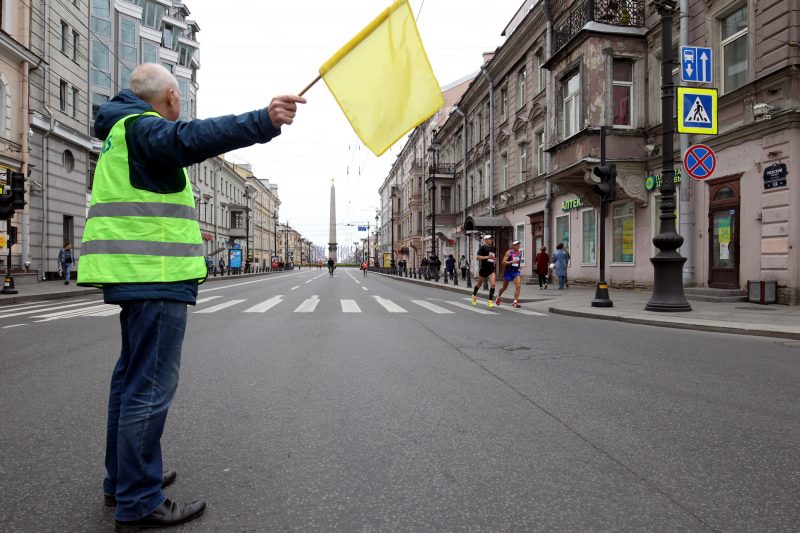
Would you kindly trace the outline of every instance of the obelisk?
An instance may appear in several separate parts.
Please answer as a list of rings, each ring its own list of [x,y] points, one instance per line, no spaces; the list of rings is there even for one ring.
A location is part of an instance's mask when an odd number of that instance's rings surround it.
[[[330,225],[329,232],[328,255],[329,259],[337,260],[336,224],[335,190],[333,179],[332,180],[330,195]]]

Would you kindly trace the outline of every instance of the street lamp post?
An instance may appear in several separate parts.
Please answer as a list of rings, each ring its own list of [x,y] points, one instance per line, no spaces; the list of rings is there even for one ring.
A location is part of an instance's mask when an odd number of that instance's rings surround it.
[[[660,232],[652,239],[659,252],[651,259],[654,269],[654,283],[652,295],[644,309],[649,311],[666,312],[690,311],[691,307],[684,296],[682,277],[682,267],[686,260],[677,251],[685,240],[675,230],[675,210],[676,206],[673,161],[673,137],[674,129],[672,117],[674,87],[672,83],[673,60],[672,55],[672,28],[673,16],[676,6],[676,0],[659,0],[654,3],[661,18],[662,55],[661,88],[662,114],[662,177],[660,218],[661,224]]]
[[[436,248],[436,236],[435,232],[436,228],[436,174],[438,171],[438,156],[440,145],[436,139],[436,129],[433,132],[433,139],[428,150],[432,153],[433,163],[429,168],[429,175],[431,202],[431,260],[438,255]],[[438,267],[435,274],[437,282],[439,277]]]
[[[250,265],[250,255],[249,232],[250,212],[250,208],[249,203],[252,196],[251,196],[248,188],[246,188],[243,196],[245,200],[245,208],[246,212],[245,217],[246,232],[245,243],[245,272],[246,274]]]
[[[273,219],[274,223],[273,226],[274,246],[273,251],[273,256],[277,256],[277,242],[278,220],[278,215],[276,210],[273,214]],[[270,268],[272,268],[272,257],[270,257]]]
[[[378,246],[379,224],[379,215],[376,209],[375,222],[375,226],[376,230],[375,237],[375,252],[374,267],[378,267]]]

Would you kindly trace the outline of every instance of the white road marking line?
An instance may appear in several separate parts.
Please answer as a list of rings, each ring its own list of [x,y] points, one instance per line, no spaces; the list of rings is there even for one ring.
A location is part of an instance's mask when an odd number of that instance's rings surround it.
[[[7,329],[17,327],[25,326],[28,324],[22,323],[18,324],[15,324],[1,327],[3,328],[1,329]]]
[[[291,274],[277,275],[271,276],[264,279],[261,279],[232,284],[223,286],[199,290],[199,293],[202,293],[227,289],[227,288],[231,288],[250,284],[276,280],[291,276],[295,276],[301,274],[301,272],[297,272]]]
[[[24,315],[33,314],[41,312],[53,311],[55,310],[81,306],[84,306],[91,302],[86,301],[82,301],[82,303],[76,303],[64,305],[60,305],[44,309],[41,308],[0,315],[0,319],[5,318]],[[101,300],[95,300],[95,302],[99,302]]]
[[[315,277],[305,282],[306,284],[311,282],[323,276],[325,274],[320,274]]]
[[[530,316],[549,316],[548,314],[529,310],[522,308],[515,308],[509,304],[505,304],[502,306],[498,306],[494,308],[497,310],[508,311],[525,315]],[[470,298],[464,298],[464,300],[470,301]]]
[[[74,309],[64,312],[65,311],[40,315],[32,317],[42,319],[35,322],[42,322],[75,317],[84,315],[88,315],[92,313],[108,310],[112,307],[116,307],[108,304],[102,304],[80,309]]]
[[[368,288],[363,286],[361,288],[366,291],[368,291]]]
[[[4,313],[8,311],[19,311],[30,308],[47,306],[56,303],[52,300],[47,300],[45,301],[41,301],[34,303],[31,302],[11,305],[7,305],[0,306],[0,313]],[[80,301],[84,301],[87,299],[83,299],[79,300],[70,300],[74,302]]]
[[[312,295],[312,297],[307,299],[294,310],[295,313],[313,313],[320,301],[317,295]]]
[[[343,299],[341,301],[342,312],[347,313],[361,313],[361,310],[355,300]]]
[[[299,286],[294,286],[296,287],[293,287],[289,290],[292,291],[293,291],[299,288]]]
[[[460,302],[450,301],[446,301],[446,303],[471,311],[481,314],[488,315],[496,315],[498,314],[475,306],[465,304]]]
[[[246,301],[246,299],[236,299],[218,304],[214,306],[210,307],[194,312],[194,314],[202,313],[207,314],[214,313],[218,311],[238,304],[242,302]]]
[[[84,316],[100,317],[111,316],[119,314],[121,311],[121,306],[116,305],[111,309],[95,313],[91,313]]]
[[[453,314],[453,311],[446,309],[426,301],[422,300],[410,300],[414,303],[422,307],[432,311],[438,314]]]
[[[220,295],[216,295],[218,296],[213,296],[202,298],[196,301],[197,305],[211,301],[215,299],[223,297]]]
[[[381,297],[376,295],[374,297],[379,304],[390,313],[407,313],[407,311],[401,307],[390,300]]]
[[[282,295],[277,295],[244,311],[248,313],[262,313],[268,310],[278,304],[282,302]]]
[[[356,283],[360,285],[360,282],[347,270],[344,271],[356,282]]]

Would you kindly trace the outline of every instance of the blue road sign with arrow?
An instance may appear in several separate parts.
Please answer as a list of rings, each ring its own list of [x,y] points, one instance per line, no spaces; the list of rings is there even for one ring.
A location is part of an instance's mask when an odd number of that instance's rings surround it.
[[[712,52],[711,48],[697,47],[681,47],[680,51],[681,59],[681,80],[685,82],[712,83]]]

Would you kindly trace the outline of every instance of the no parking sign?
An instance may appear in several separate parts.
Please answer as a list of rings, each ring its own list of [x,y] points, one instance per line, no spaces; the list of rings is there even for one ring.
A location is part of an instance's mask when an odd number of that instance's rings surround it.
[[[683,162],[683,166],[689,176],[697,180],[704,180],[710,177],[713,173],[716,167],[717,161],[715,153],[706,145],[698,144],[689,148],[684,155]]]

